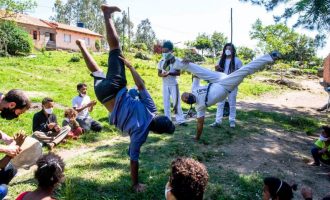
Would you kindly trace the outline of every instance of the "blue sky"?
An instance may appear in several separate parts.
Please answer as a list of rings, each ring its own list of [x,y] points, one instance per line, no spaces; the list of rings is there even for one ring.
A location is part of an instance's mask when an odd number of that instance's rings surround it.
[[[136,28],[141,21],[147,18],[149,19],[158,39],[167,39],[171,40],[175,43],[182,43],[188,40],[194,40],[199,33],[204,33],[211,34],[215,31],[222,32],[230,39],[230,9],[233,8],[233,43],[237,46],[247,46],[253,49],[256,49],[256,41],[250,39],[249,34],[252,25],[259,17],[265,25],[275,24],[272,15],[281,13],[284,7],[282,5],[273,12],[266,12],[264,8],[260,6],[254,6],[249,3],[244,3],[237,0],[169,0],[164,1],[148,0],[112,0],[108,2],[119,7],[125,11],[129,6],[131,20]],[[52,8],[55,0],[37,0],[38,6],[35,10],[28,14],[43,19],[48,19],[53,15]],[[328,34],[327,43],[326,47],[318,51],[318,55],[323,57],[330,53],[330,34]],[[297,29],[298,32],[307,34],[312,37],[316,34],[305,30]],[[120,16],[120,12],[118,14],[114,16]]]

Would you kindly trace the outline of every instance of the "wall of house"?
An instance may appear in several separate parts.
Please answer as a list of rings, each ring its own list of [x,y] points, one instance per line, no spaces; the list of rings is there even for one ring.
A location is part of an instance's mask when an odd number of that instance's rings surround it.
[[[83,39],[87,40],[88,37],[89,39],[89,44],[85,41],[87,48],[91,49],[92,51],[96,51],[95,45],[95,41],[101,39],[100,37],[96,36],[89,35],[81,33],[73,32],[66,30],[59,30],[58,28],[56,36],[56,48],[59,49],[69,49],[78,51],[79,49],[75,42],[78,39]],[[70,41],[68,41],[68,35],[70,35]],[[67,41],[65,41],[65,35],[66,35]]]
[[[50,34],[48,33],[54,34],[54,38],[52,39],[56,40],[55,33],[56,35],[55,29],[43,27],[39,27],[31,25],[25,24],[19,24],[19,26],[26,30],[30,35],[33,39],[34,45],[35,48],[40,49],[47,46],[55,48],[55,42],[57,41],[50,41]],[[34,30],[36,33],[36,38],[34,38]]]

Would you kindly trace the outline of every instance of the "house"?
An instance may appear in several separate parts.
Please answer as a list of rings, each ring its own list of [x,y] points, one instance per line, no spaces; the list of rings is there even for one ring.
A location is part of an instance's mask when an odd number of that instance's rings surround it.
[[[103,36],[88,29],[80,27],[71,26],[66,24],[48,21],[32,17],[28,15],[20,14],[13,14],[9,15],[4,12],[6,11],[0,11],[0,19],[15,21],[18,25],[24,29],[30,34],[33,39],[34,45],[35,48],[40,49],[42,48],[51,49],[78,50],[78,48],[75,42],[78,39],[84,39],[87,47],[96,52],[95,43],[96,40],[101,40]]]

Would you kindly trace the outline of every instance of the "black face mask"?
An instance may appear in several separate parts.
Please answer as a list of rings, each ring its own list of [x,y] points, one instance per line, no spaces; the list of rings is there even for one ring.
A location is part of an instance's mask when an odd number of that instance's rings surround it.
[[[1,112],[1,117],[7,120],[11,120],[18,117],[18,115],[16,115],[15,110],[15,109],[4,108]]]
[[[189,96],[187,100],[187,103],[190,104],[194,104],[196,101],[196,99],[194,95],[190,94],[189,95]]]

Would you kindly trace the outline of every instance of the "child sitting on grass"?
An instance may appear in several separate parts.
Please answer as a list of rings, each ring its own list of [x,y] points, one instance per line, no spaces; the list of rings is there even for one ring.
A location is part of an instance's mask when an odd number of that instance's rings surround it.
[[[21,193],[16,199],[17,200],[54,200],[56,199],[52,197],[54,191],[58,186],[59,184],[64,182],[64,169],[65,165],[61,157],[53,153],[49,153],[42,156],[36,163],[38,168],[35,173],[35,178],[38,183],[38,188],[31,192],[29,191]]]
[[[323,130],[318,140],[314,143],[314,147],[311,149],[311,153],[313,157],[314,161],[315,162],[310,163],[310,165],[315,166],[320,166],[320,162],[321,162],[327,165],[330,165],[330,127],[328,126],[323,126],[322,128]]]
[[[70,125],[71,130],[68,134],[68,137],[74,139],[78,139],[79,136],[83,134],[83,130],[80,126],[78,122],[76,120],[77,114],[77,110],[76,112],[73,108],[69,108],[65,110],[64,115],[65,119],[63,120],[62,125],[63,127],[68,125],[69,127]]]

